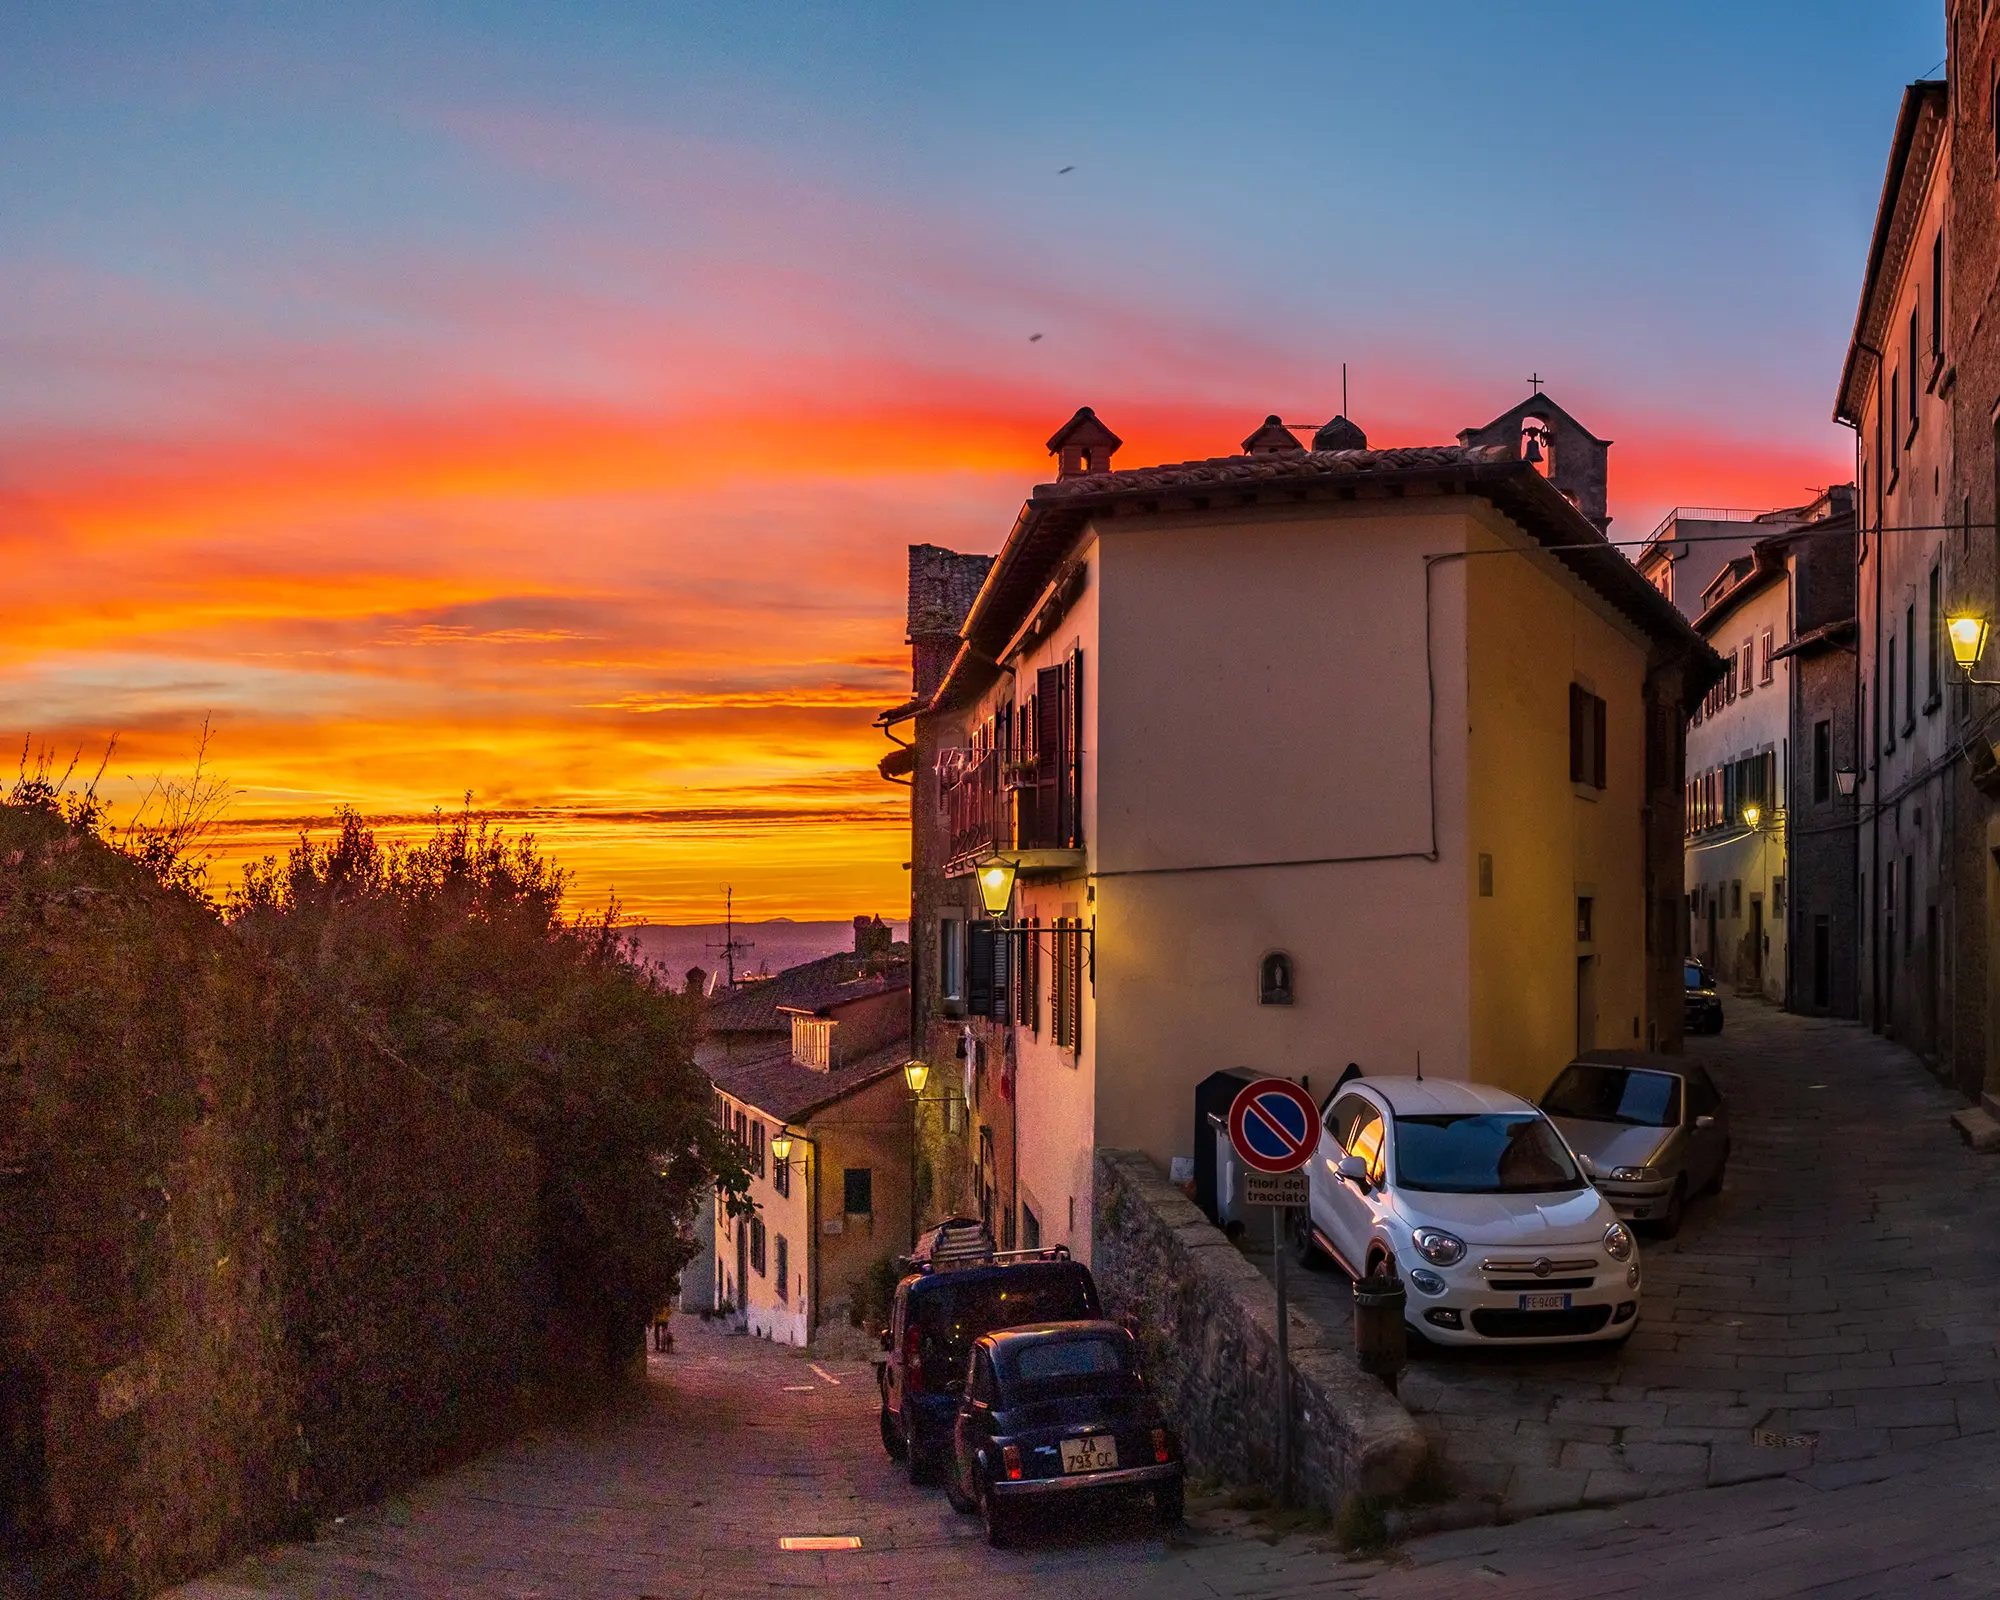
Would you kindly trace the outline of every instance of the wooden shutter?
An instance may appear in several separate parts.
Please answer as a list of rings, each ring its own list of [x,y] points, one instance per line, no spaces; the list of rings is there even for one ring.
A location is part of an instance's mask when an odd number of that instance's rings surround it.
[[[1591,782],[1598,790],[1607,787],[1607,749],[1606,702],[1600,697],[1591,694],[1588,698],[1591,715]]]
[[[1032,837],[1023,841],[1024,848],[1046,848],[1058,842],[1059,797],[1062,785],[1063,670],[1060,666],[1040,669],[1037,674],[1036,719],[1036,771],[1034,824]]]
[[[993,1010],[995,970],[995,932],[993,923],[985,919],[971,922],[968,929],[967,994],[967,1012],[976,1016],[990,1016]]]
[[[997,1022],[1010,1022],[1013,1016],[1013,958],[1015,935],[996,926],[993,931],[992,942],[993,957],[992,1000],[989,1015]]]
[[[1577,783],[1585,781],[1586,734],[1585,729],[1586,708],[1585,703],[1586,691],[1579,685],[1572,683],[1569,688],[1569,742],[1570,782]]]
[[[1062,756],[1063,771],[1058,843],[1065,848],[1081,848],[1083,843],[1081,823],[1082,751],[1082,665],[1080,649],[1072,649],[1063,667],[1064,685],[1062,728],[1063,745]]]

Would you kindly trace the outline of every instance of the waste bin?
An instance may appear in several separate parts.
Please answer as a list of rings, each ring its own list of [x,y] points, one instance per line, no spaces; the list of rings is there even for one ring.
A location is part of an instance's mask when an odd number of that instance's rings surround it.
[[[1379,1273],[1353,1282],[1354,1336],[1357,1361],[1363,1371],[1379,1376],[1393,1393],[1407,1358],[1407,1339],[1404,1320],[1407,1294],[1402,1280],[1391,1272]]]

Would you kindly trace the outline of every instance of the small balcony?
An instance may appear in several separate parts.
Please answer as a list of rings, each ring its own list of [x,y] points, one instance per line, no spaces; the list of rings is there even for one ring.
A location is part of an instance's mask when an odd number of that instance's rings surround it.
[[[939,761],[940,791],[948,835],[947,876],[968,874],[979,862],[1001,855],[1017,861],[1023,876],[1080,870],[1085,860],[1082,824],[1080,752],[1061,752],[1046,758],[998,749],[944,752]]]

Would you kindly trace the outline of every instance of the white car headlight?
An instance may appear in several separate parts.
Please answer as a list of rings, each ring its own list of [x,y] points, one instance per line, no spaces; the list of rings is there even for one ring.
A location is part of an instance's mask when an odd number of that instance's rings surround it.
[[[1628,1182],[1649,1182],[1653,1175],[1649,1166],[1620,1166],[1612,1169],[1610,1176],[1613,1181]]]
[[[1419,1252],[1429,1261],[1436,1265],[1447,1266],[1455,1264],[1465,1257],[1466,1247],[1463,1241],[1440,1229],[1425,1227],[1414,1230],[1412,1238]]]
[[[1628,1261],[1634,1253],[1635,1243],[1632,1233],[1622,1222],[1614,1222],[1607,1227],[1603,1236],[1603,1244],[1607,1254],[1615,1261],[1622,1262]]]

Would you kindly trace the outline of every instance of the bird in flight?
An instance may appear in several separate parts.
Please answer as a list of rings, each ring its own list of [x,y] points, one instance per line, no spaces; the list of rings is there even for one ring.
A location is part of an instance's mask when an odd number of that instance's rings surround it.
[[[1059,175],[1065,175],[1076,169],[1073,164],[1059,169]]]
[[[1041,340],[1044,336],[1043,334],[1038,332],[1030,336],[1029,342],[1036,342]]]

